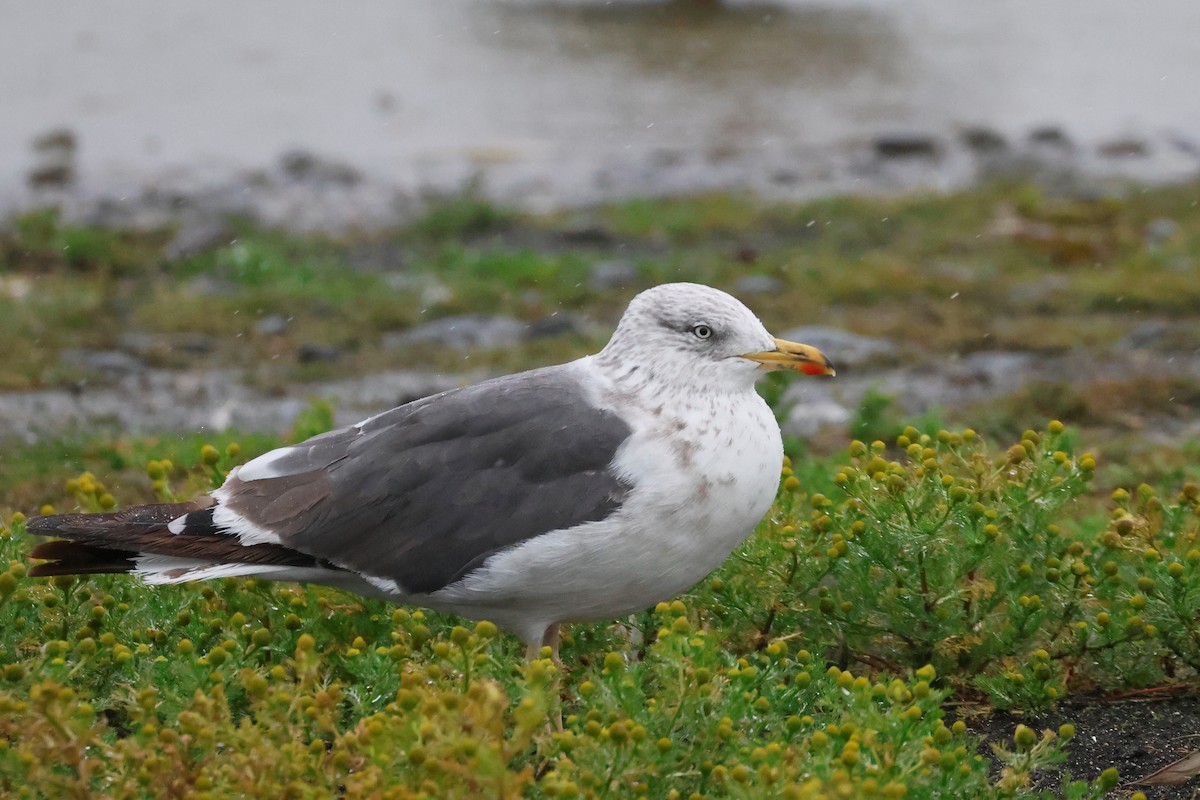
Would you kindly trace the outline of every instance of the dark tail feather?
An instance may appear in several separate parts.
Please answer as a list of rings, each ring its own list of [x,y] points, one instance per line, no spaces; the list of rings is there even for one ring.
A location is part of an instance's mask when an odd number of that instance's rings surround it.
[[[210,507],[214,502],[210,497],[204,497],[192,502],[153,504],[133,507],[116,512],[68,514],[34,517],[28,520],[27,529],[29,533],[40,536],[55,536],[79,540],[85,540],[100,537],[121,537],[141,534],[152,531],[165,531],[168,524],[178,517]]]
[[[38,544],[30,553],[30,557],[50,562],[32,566],[29,575],[36,577],[77,574],[124,573],[134,569],[136,556],[149,551],[146,544],[166,532],[167,524],[178,517],[212,504],[211,500],[204,498],[198,502],[144,505],[109,513],[48,515],[31,518],[27,523],[27,531],[33,535],[60,537],[65,539]]]
[[[35,576],[127,572],[136,568],[135,558],[150,555],[183,558],[217,564],[252,564],[309,567],[318,565],[317,559],[281,545],[266,543],[244,546],[236,536],[214,530],[187,534],[174,534],[167,529],[168,524],[179,517],[209,508],[214,500],[204,497],[189,503],[144,505],[110,513],[53,515],[31,518],[27,524],[28,532],[35,535],[61,537],[67,541],[46,542],[35,547],[30,556],[51,562],[33,566],[29,573]]]
[[[31,558],[45,559],[52,563],[37,564],[30,568],[29,575],[35,577],[46,577],[60,575],[87,574],[122,573],[131,571],[135,566],[134,558],[138,553],[116,549],[86,545],[60,540],[38,544],[31,552]]]

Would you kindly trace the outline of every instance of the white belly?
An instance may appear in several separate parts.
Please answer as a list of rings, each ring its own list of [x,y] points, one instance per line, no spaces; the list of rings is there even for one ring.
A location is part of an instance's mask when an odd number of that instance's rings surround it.
[[[687,420],[700,420],[680,429],[679,419],[656,417],[650,412],[638,417],[633,435],[620,452],[615,464],[634,487],[620,511],[605,520],[540,536],[495,555],[477,573],[420,601],[429,606],[477,618],[486,617],[518,633],[536,635],[555,622],[616,617],[645,608],[686,590],[718,566],[752,530],[769,508],[777,489],[783,449],[777,425],[768,407],[755,394],[706,398],[707,407],[687,409]]]

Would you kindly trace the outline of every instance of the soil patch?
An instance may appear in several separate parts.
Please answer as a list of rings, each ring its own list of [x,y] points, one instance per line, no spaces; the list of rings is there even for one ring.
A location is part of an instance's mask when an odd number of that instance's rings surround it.
[[[1039,732],[1044,729],[1056,730],[1064,722],[1071,722],[1076,729],[1065,768],[1073,778],[1092,780],[1108,767],[1115,767],[1121,775],[1121,784],[1114,796],[1127,796],[1140,789],[1151,800],[1200,797],[1200,776],[1180,784],[1163,786],[1137,784],[1138,780],[1185,756],[1200,749],[1200,699],[1194,693],[1168,698],[1108,700],[1098,698],[1064,700],[1053,713],[1034,718],[996,711],[984,724],[972,724],[973,731],[986,736],[989,742],[998,742],[1011,746],[1013,730],[1018,723],[1024,723]],[[1040,778],[1039,789],[1054,789],[1061,784],[1061,774],[1047,773]]]

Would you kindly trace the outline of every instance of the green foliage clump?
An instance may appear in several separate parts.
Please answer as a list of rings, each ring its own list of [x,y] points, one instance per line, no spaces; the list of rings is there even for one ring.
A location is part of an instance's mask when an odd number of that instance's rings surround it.
[[[1113,491],[1114,506],[1106,529],[1097,537],[1091,562],[1096,576],[1093,586],[1094,603],[1088,604],[1076,623],[1079,641],[1075,649],[1090,654],[1105,675],[1120,675],[1125,681],[1147,686],[1181,674],[1200,674],[1200,625],[1195,614],[1200,606],[1200,490],[1195,483],[1186,483],[1174,500],[1163,500],[1151,486],[1142,484],[1131,493],[1123,488]]]
[[[835,473],[836,496],[798,494],[800,480],[786,475],[773,520],[742,554],[751,567],[730,568],[713,597],[714,607],[744,618],[766,603],[757,631],[761,641],[784,631],[814,646],[821,642],[829,659],[900,672],[930,662],[958,690],[982,692],[995,706],[1046,709],[1065,692],[1068,675],[1079,685],[1125,686],[1197,673],[1200,639],[1193,615],[1200,599],[1200,551],[1197,547],[1196,488],[1189,483],[1175,503],[1163,503],[1149,486],[1139,488],[1136,501],[1120,489],[1110,528],[1096,539],[1073,523],[1071,513],[1096,471],[1092,454],[1073,455],[1062,424],[1054,421],[1043,431],[1026,431],[1019,442],[1000,452],[988,447],[974,431],[922,433],[909,426],[889,448],[883,441],[851,443],[848,462]]]
[[[28,212],[13,218],[7,230],[0,231],[0,274],[19,268],[26,271],[42,272],[67,271],[80,275],[113,277],[146,272],[156,267],[159,249],[165,240],[164,231],[145,232],[65,223],[56,208]]]
[[[847,493],[841,502],[798,495],[790,474],[775,511],[740,557],[685,601],[663,603],[639,619],[646,641],[619,625],[581,625],[564,632],[564,671],[546,659],[523,663],[519,646],[487,622],[473,623],[416,609],[399,609],[329,589],[239,579],[153,588],[121,575],[33,580],[26,573],[22,514],[0,538],[0,714],[0,794],[7,797],[479,797],[912,797],[1030,798],[1033,773],[1061,764],[1070,734],[1016,730],[1012,746],[995,748],[999,773],[962,722],[947,719],[944,703],[966,684],[962,663],[934,645],[878,633],[878,649],[848,623],[867,613],[881,582],[872,581],[857,601],[822,590],[824,578],[803,592],[801,581],[834,574],[852,589],[855,571],[835,571],[872,552],[864,529],[836,540],[835,524],[868,516],[905,539],[888,545],[893,562],[917,577],[922,560],[933,592],[959,574],[941,555],[916,556],[941,530],[903,530],[903,508],[930,515],[954,490],[927,461],[876,470],[910,482],[879,481],[869,468],[886,460],[884,448],[859,446],[837,482]],[[959,457],[981,477],[1002,471],[989,502],[1005,525],[1041,521],[1039,510],[1014,507],[1076,492],[1091,470],[1084,457],[1048,467],[1041,454],[1059,434],[1028,438],[1025,459],[1010,451],[999,459],[963,434],[925,442],[915,433],[910,443]],[[218,446],[188,441],[144,466],[153,494],[170,501],[209,489],[244,457],[236,442]],[[56,503],[96,512],[130,489],[87,472],[68,480]],[[897,595],[880,608],[906,623],[953,627],[917,599]],[[1110,782],[1061,784],[1056,797],[1100,798]],[[788,582],[755,560],[769,551],[787,568]],[[944,525],[975,525],[973,514],[953,512]],[[1036,638],[1011,634],[1008,646]],[[923,652],[946,668],[918,662]]]
[[[478,236],[501,230],[515,219],[515,213],[500,207],[479,196],[476,188],[460,194],[426,198],[426,211],[412,227],[414,232],[438,240]]]
[[[394,610],[327,592],[233,580],[212,586],[151,591],[125,580],[97,586],[70,579],[31,583],[15,561],[0,581],[3,623],[27,636],[7,658],[0,695],[0,788],[6,797],[332,797],[597,797],[602,796],[817,797],[1025,796],[1031,772],[1061,761],[1061,739],[1049,733],[1039,747],[1000,752],[1005,768],[996,781],[963,724],[947,726],[941,706],[947,690],[932,688],[930,666],[905,679],[872,679],[833,667],[780,639],[758,653],[737,656],[722,648],[721,636],[698,627],[683,603],[662,604],[654,614],[658,637],[641,655],[626,644],[561,674],[548,659],[523,664],[487,621],[467,627],[417,611]],[[1068,797],[1099,797],[1099,786],[1069,785]]]
[[[294,423],[289,438],[293,442],[300,442],[317,435],[330,431],[334,428],[334,409],[331,402],[322,398],[310,398],[308,406],[301,411]]]

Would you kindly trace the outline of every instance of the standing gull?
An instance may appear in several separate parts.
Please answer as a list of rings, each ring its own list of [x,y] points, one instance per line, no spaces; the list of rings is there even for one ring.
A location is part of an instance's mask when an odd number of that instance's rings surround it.
[[[621,617],[684,591],[720,564],[762,518],[776,495],[783,445],[773,413],[753,388],[763,370],[788,369],[811,375],[833,375],[829,361],[813,347],[774,339],[746,306],[721,290],[680,282],[649,289],[634,298],[603,351],[566,364],[505,376],[412,402],[360,422],[260,456],[235,469],[214,493],[186,503],[144,505],[113,513],[42,516],[29,520],[29,532],[65,538],[35,547],[33,575],[129,572],[154,585],[235,576],[318,583],[497,623],[521,637],[532,659],[544,644],[557,650],[559,622]]]

